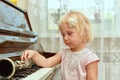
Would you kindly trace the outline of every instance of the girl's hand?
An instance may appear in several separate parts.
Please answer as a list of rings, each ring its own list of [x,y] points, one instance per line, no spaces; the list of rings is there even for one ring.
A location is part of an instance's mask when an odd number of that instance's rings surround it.
[[[37,52],[33,50],[26,50],[22,53],[21,58],[21,60],[28,60],[34,57]]]

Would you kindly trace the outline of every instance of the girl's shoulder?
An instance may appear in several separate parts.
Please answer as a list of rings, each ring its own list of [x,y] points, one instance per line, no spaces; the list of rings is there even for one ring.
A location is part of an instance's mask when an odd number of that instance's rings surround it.
[[[83,61],[84,61],[86,65],[90,63],[95,61],[99,61],[99,59],[96,53],[92,52],[94,51],[92,50],[88,48],[87,48],[86,52],[84,54]]]

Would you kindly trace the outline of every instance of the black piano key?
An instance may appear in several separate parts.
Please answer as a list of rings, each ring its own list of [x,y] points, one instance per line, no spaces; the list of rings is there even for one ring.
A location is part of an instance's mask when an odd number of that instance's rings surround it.
[[[24,78],[33,73],[39,69],[43,67],[41,67],[36,65],[34,65],[30,68],[25,68],[16,70],[15,74],[13,75],[12,80],[21,80],[19,79]]]
[[[15,74],[14,77],[26,77],[27,75],[28,74],[20,73],[22,74],[18,73],[20,74]]]

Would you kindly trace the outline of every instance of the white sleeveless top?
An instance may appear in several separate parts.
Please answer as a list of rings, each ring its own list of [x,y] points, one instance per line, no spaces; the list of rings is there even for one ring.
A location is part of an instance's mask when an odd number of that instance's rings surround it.
[[[92,62],[97,61],[100,59],[96,56],[97,55],[93,53],[90,49],[86,48],[82,50],[77,52],[72,52],[68,47],[67,49],[63,49],[63,50],[58,53],[60,53],[62,57],[61,64],[61,80],[86,80],[86,71],[85,66]]]

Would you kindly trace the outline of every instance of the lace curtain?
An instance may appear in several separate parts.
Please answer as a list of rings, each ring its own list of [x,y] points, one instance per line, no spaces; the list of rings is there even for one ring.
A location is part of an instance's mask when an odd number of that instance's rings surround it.
[[[93,48],[94,52],[97,54],[100,59],[99,68],[99,80],[119,80],[120,78],[120,68],[119,70],[120,64],[120,43],[119,45],[120,37],[120,30],[119,32],[120,24],[120,1],[118,0],[75,0],[28,0],[28,11],[32,26],[34,31],[38,33],[41,41],[41,43],[45,51],[52,52],[56,52],[64,46],[61,35],[60,35],[57,24],[62,15],[66,12],[70,10],[76,10],[80,11],[86,15],[90,20],[92,25],[93,33],[93,34],[95,38],[93,42],[88,45]]]

